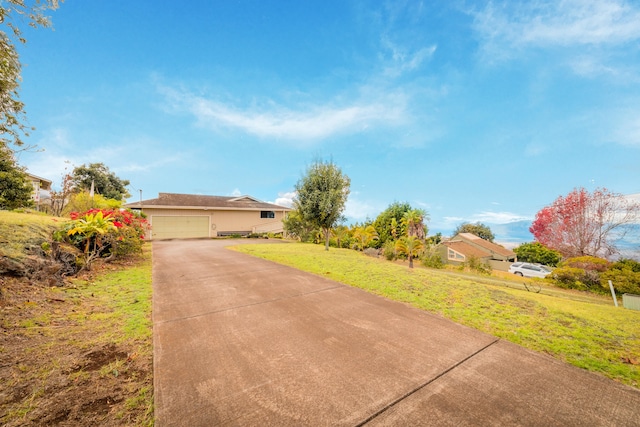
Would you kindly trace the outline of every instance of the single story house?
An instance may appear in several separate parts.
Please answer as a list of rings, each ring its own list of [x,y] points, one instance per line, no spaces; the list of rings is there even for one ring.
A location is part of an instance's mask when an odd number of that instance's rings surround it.
[[[507,271],[512,262],[517,260],[516,254],[512,251],[500,245],[490,242],[470,233],[460,233],[449,240],[441,243],[438,249],[442,259],[446,263],[457,265],[461,264],[473,257],[490,265],[494,270]]]
[[[129,203],[124,206],[133,210],[140,210],[146,214],[151,226],[151,231],[147,239],[200,238],[206,238],[236,235],[248,235],[254,233],[283,233],[283,220],[291,209],[286,207],[264,202],[250,196],[231,197],[166,193],[160,193],[158,198]]]

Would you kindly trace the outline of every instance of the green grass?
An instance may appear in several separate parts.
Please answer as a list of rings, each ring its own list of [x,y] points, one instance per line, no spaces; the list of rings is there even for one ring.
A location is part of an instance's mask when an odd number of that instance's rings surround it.
[[[403,265],[365,256],[357,251],[333,248],[327,253],[323,246],[306,244],[263,244],[236,246],[235,250],[316,274],[398,301],[404,302],[533,350],[546,353],[574,365],[602,375],[640,389],[640,312],[614,307],[612,301],[601,296],[580,294],[556,289],[546,289],[540,294],[518,289],[514,282],[481,278],[421,268],[409,269]]]
[[[89,295],[102,305],[110,308],[109,310],[89,314],[92,319],[117,325],[116,338],[115,343],[129,339],[150,341],[152,337],[152,328],[150,315],[151,311],[151,265],[149,261],[141,265],[120,270],[110,272],[92,283],[79,283],[74,290],[70,290],[69,294]],[[113,331],[104,331],[109,335]]]
[[[13,259],[18,260],[24,257],[25,246],[30,244],[39,246],[43,241],[51,241],[53,232],[67,219],[47,216],[37,213],[26,213],[0,210],[0,256],[6,256]]]

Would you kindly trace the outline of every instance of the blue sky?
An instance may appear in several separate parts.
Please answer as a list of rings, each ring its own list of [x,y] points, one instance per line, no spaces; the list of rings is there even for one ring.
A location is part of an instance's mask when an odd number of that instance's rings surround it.
[[[499,240],[531,240],[523,226],[540,209],[576,187],[605,187],[620,194],[640,194],[640,3],[620,0],[514,1],[216,1],[194,0],[188,2],[67,0],[51,15],[55,30],[25,30],[28,43],[19,49],[24,66],[21,93],[31,126],[37,127],[28,140],[45,151],[20,154],[19,162],[35,174],[59,182],[65,168],[101,161],[120,177],[131,181],[132,200],[154,198],[161,192],[221,195],[248,194],[265,201],[285,203],[308,165],[316,158],[331,159],[352,179],[346,214],[352,222],[374,218],[393,201],[405,201],[430,212],[429,230],[448,234],[462,221],[480,221],[496,227]]]

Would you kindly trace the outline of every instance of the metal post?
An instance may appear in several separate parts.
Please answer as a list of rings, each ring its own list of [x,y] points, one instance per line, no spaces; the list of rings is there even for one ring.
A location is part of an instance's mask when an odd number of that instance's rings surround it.
[[[611,280],[608,280],[609,286],[611,291],[612,297],[614,301],[615,307],[619,307],[618,306],[617,298],[616,297],[614,288]]]

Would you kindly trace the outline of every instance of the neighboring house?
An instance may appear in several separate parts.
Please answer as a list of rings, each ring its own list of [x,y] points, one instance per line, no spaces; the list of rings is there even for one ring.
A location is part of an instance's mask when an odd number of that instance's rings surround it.
[[[29,173],[26,174],[33,186],[32,200],[38,209],[41,205],[41,203],[47,204],[50,202],[51,196],[52,181],[46,179]]]
[[[475,258],[490,265],[494,270],[508,271],[510,264],[517,260],[516,254],[512,251],[494,243],[490,242],[470,233],[460,233],[449,240],[441,243],[439,247],[439,252],[444,262],[451,264],[458,265],[463,263],[471,258]]]
[[[264,202],[247,195],[238,197],[211,196],[168,193],[159,193],[159,198],[130,203],[123,206],[135,210],[141,210],[146,214],[151,226],[150,239],[195,238],[204,238],[234,235],[248,235],[252,233],[283,233],[283,220],[290,208]]]

